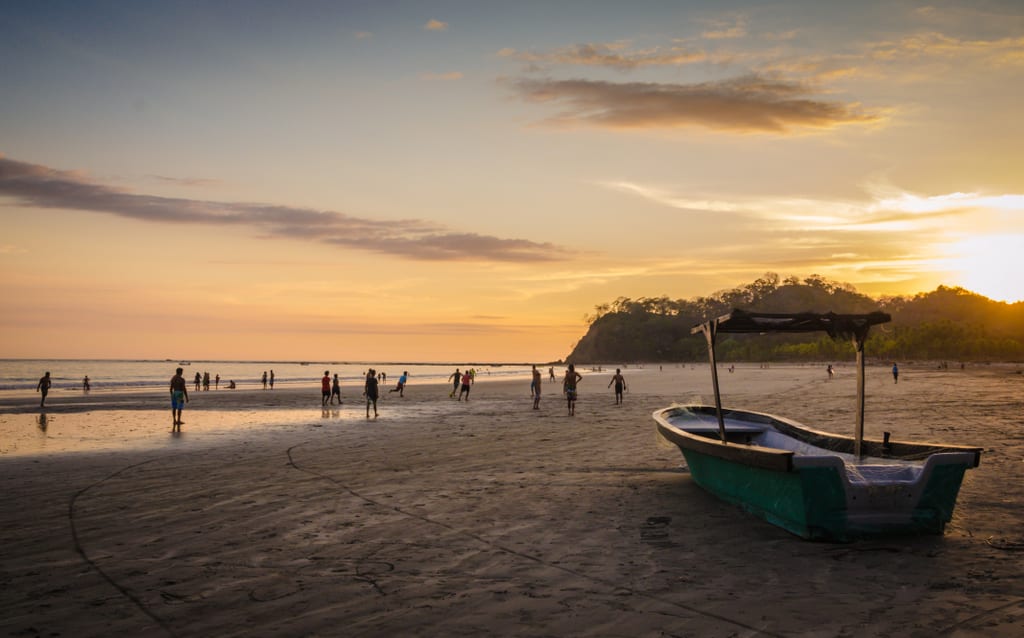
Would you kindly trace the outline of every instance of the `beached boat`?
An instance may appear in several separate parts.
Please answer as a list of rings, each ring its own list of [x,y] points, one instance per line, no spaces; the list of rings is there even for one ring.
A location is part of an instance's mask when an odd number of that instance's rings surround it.
[[[981,449],[967,446],[892,441],[887,431],[881,440],[864,438],[864,343],[870,327],[891,320],[888,314],[837,315],[832,313],[769,314],[736,311],[697,326],[692,331],[704,333],[708,343],[716,405],[677,405],[653,412],[658,432],[681,450],[695,482],[713,494],[806,539],[841,541],[888,534],[941,534],[951,518],[965,471],[979,465]],[[807,332],[824,330],[834,338],[850,337],[856,350],[858,378],[855,435],[850,437],[814,430],[789,419],[762,413],[722,408],[716,364],[715,347],[717,333]]]

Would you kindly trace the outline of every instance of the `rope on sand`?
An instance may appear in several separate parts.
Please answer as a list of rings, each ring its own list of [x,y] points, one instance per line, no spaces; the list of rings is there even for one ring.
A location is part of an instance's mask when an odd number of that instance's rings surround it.
[[[81,489],[73,494],[69,501],[68,508],[68,517],[75,551],[79,554],[86,564],[98,573],[104,580],[135,605],[138,609],[172,637],[177,635],[168,624],[149,609],[141,600],[102,569],[88,554],[82,544],[78,534],[75,518],[75,507],[77,499],[93,488],[98,486],[114,478],[127,471],[149,463],[157,459],[150,459],[124,467],[96,482]]]
[[[407,511],[398,506],[382,503],[360,493],[338,480],[326,474],[305,468],[296,463],[292,450],[306,443],[301,443],[287,449],[288,465],[301,472],[326,480],[355,497],[375,506],[401,514],[470,538],[492,549],[605,586],[616,592],[624,592],[628,594],[685,610],[698,615],[720,621],[753,632],[753,635],[761,635],[773,638],[783,638],[782,634],[777,634],[760,627],[747,624],[739,620],[669,599],[650,594],[610,581],[593,576],[563,565],[546,561],[542,558],[496,543],[477,534],[430,518],[421,514]]]

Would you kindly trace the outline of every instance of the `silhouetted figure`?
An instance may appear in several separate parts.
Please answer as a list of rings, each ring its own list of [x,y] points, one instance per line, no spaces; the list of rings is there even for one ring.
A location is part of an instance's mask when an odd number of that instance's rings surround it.
[[[568,412],[569,416],[574,416],[575,412],[575,406],[577,398],[577,384],[583,377],[575,369],[573,364],[569,364],[563,382],[563,391],[567,398]]]
[[[341,392],[339,376],[338,374],[335,374],[333,378],[330,403],[333,404],[334,402],[334,397],[336,396],[338,400],[338,405],[342,404]]]
[[[378,396],[379,392],[378,381],[375,371],[371,368],[367,374],[364,386],[364,394],[366,398],[366,415],[369,419],[369,414],[371,403],[374,411],[374,417],[378,417],[377,404]]]
[[[540,371],[533,364],[532,369],[531,392],[533,399],[533,409],[539,409],[539,403],[541,396],[541,390],[542,380]]]
[[[182,375],[183,370],[180,366],[170,381],[170,391],[172,406],[172,415],[173,419],[172,432],[176,430],[180,432],[180,426],[184,423],[181,419],[184,404],[188,402],[187,385],[185,380]]]
[[[41,393],[41,400],[40,407],[44,407],[45,401],[52,383],[51,374],[48,370],[40,379],[37,385],[36,391]]]
[[[407,382],[408,374],[407,370],[402,372],[404,373],[400,376],[395,388],[391,389],[388,393],[399,391],[400,397],[404,397],[404,388]]]
[[[614,388],[616,400],[616,405],[622,404],[623,398],[623,392],[626,386],[624,378],[621,374],[620,369],[616,368],[616,372],[607,386],[610,387],[614,384]]]

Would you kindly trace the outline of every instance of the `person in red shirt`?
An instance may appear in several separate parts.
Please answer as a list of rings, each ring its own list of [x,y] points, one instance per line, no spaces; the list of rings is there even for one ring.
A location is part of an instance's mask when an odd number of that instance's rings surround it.
[[[325,370],[324,375],[321,380],[322,386],[322,405],[326,406],[331,397],[331,392],[332,390],[329,372]]]

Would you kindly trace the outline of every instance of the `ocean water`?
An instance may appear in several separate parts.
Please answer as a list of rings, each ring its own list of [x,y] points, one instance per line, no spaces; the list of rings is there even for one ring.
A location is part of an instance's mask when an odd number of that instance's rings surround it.
[[[427,383],[444,382],[457,369],[475,368],[477,380],[529,378],[531,367],[519,364],[443,364],[344,362],[201,361],[184,362],[147,360],[0,359],[0,392],[11,393],[34,392],[39,380],[48,370],[51,374],[53,392],[82,389],[84,377],[88,376],[92,392],[165,389],[178,366],[184,369],[183,375],[192,385],[196,374],[210,373],[212,388],[216,375],[220,375],[220,386],[226,388],[232,379],[239,389],[262,388],[261,374],[275,372],[275,386],[317,385],[326,370],[332,376],[337,373],[345,385],[361,384],[369,367],[387,373],[387,383],[394,383],[405,370],[410,374],[410,381]]]

